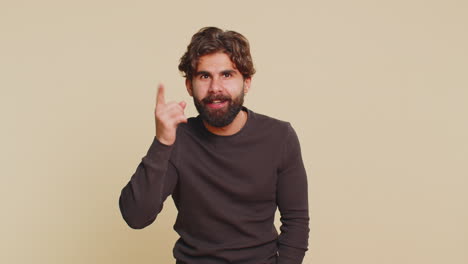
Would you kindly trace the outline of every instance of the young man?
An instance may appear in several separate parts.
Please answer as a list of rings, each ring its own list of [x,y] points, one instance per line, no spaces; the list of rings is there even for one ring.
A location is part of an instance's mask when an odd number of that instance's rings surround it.
[[[202,29],[194,35],[179,65],[179,70],[184,73],[186,87],[199,113],[197,117],[187,119],[184,114],[185,102],[165,102],[164,87],[160,86],[158,90],[155,113],[156,135],[152,144],[128,183],[122,190],[119,203],[122,216],[130,227],[137,229],[144,228],[153,222],[160,211],[167,196],[171,195],[178,210],[177,218],[174,228],[180,236],[174,247],[174,256],[178,263],[203,264],[237,263],[244,264],[301,264],[308,245],[309,222],[307,194],[307,180],[297,136],[290,124],[257,113],[243,106],[244,95],[249,91],[252,76],[255,72],[247,39],[237,32],[208,27]],[[281,214],[281,224],[279,236],[274,226],[274,216],[277,206]]]

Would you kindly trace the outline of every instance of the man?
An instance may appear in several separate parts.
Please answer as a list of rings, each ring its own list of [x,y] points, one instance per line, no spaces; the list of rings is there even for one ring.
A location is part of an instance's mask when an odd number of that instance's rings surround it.
[[[173,253],[177,263],[200,264],[212,264],[229,263],[252,264],[276,263],[281,264],[298,264],[302,262],[308,243],[309,224],[307,193],[307,181],[297,136],[290,124],[257,113],[243,106],[244,95],[249,91],[254,70],[247,39],[237,32],[208,27],[195,34],[180,62],[179,70],[185,74],[187,91],[193,99],[200,116],[187,119],[184,114],[185,102],[165,102],[164,87],[160,86],[158,90],[155,113],[156,135],[151,146],[129,182],[122,190],[119,203],[122,216],[130,227],[137,229],[144,228],[153,222],[160,211],[167,196],[171,195],[178,210],[177,218],[174,228],[180,236],[174,247]],[[281,214],[281,232],[279,236],[274,226],[274,216],[277,206]]]

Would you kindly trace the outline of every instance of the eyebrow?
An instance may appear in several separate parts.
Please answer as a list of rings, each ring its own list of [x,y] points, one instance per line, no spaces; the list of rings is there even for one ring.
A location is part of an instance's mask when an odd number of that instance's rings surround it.
[[[195,76],[206,75],[212,76],[211,75],[209,72],[205,71],[199,71],[195,73]]]
[[[220,72],[221,75],[225,74],[229,74],[233,75],[237,72],[235,70],[231,69],[227,70],[224,70]],[[206,71],[199,71],[195,73],[194,76],[206,75],[211,76],[212,74],[210,72]]]
[[[233,75],[237,72],[234,70],[223,70],[225,71],[221,71],[222,76],[224,74],[229,74]]]

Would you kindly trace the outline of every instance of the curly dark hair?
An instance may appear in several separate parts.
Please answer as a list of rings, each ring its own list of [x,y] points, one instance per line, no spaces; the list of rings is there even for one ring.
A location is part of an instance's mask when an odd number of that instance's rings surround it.
[[[234,31],[224,31],[215,27],[205,27],[201,29],[193,36],[185,54],[181,57],[178,69],[182,72],[184,77],[191,80],[196,70],[200,56],[220,52],[226,53],[244,78],[250,78],[255,72],[250,52],[250,48],[248,40],[242,35]]]

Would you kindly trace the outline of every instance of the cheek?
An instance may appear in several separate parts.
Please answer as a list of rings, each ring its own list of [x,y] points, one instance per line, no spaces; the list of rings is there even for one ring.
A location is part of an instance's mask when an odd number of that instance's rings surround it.
[[[242,81],[235,81],[237,82],[232,82],[227,85],[226,88],[227,92],[231,95],[236,95],[242,92],[243,94],[244,90],[244,82]]]
[[[202,85],[198,83],[194,82],[192,88],[192,96],[199,99],[202,98],[204,98],[206,94],[206,90],[203,85]]]

